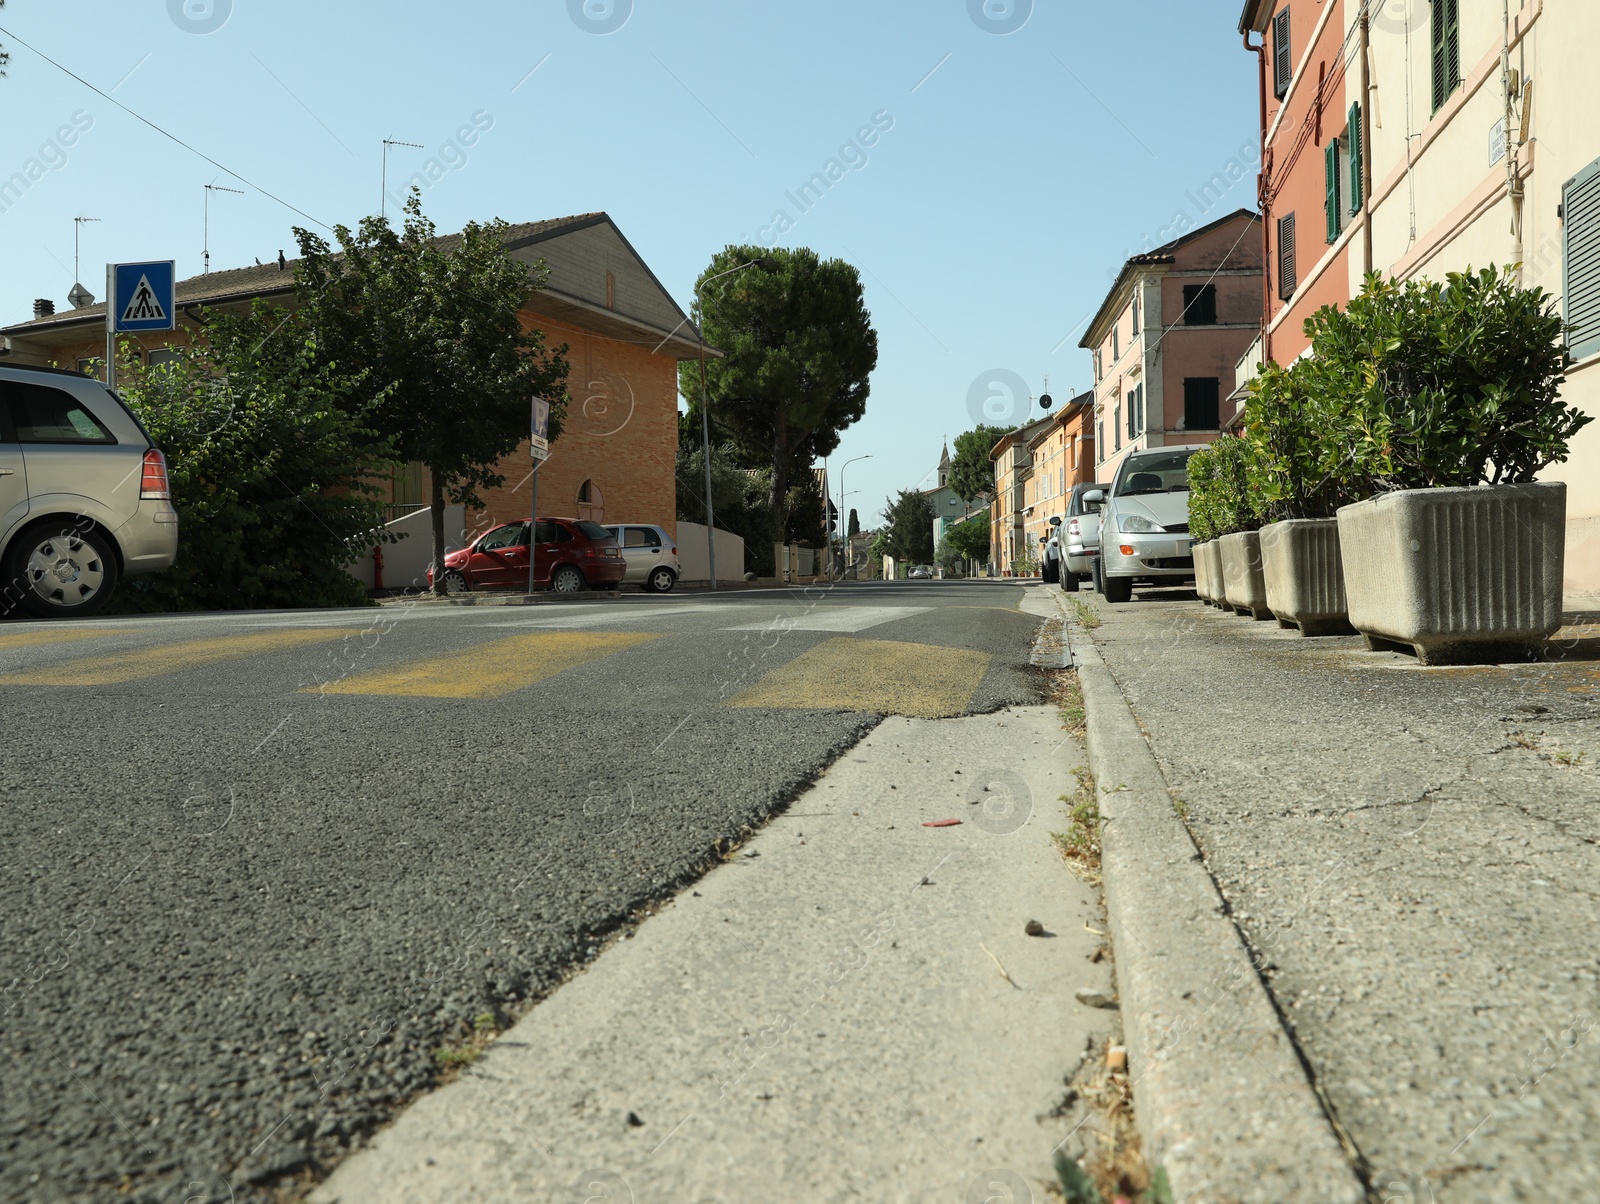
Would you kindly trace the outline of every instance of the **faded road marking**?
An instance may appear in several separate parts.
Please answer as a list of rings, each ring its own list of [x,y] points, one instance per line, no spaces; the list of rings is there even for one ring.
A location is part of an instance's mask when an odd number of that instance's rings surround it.
[[[211,663],[342,638],[343,630],[293,630],[219,637],[164,645],[156,648],[78,659],[46,668],[0,676],[0,685],[90,686],[122,683],[186,670]]]
[[[810,649],[765,676],[760,682],[730,699],[728,705],[746,707],[839,709],[927,718],[955,717],[964,713],[992,658],[986,653],[927,644],[835,638]]]

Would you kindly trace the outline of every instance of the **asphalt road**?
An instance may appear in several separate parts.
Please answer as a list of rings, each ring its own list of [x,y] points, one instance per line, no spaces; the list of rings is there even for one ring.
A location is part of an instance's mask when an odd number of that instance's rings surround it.
[[[1039,621],[1016,610],[1024,590],[1007,584],[915,582],[718,595],[628,595],[541,607],[387,606],[380,611],[115,618],[70,624],[0,623],[0,799],[6,856],[0,863],[0,1199],[244,1200],[308,1184],[440,1075],[435,1054],[485,1011],[505,1022],[595,954],[610,934],[717,861],[719,850],[769,817],[889,712],[933,719],[1040,701],[1026,655]]]

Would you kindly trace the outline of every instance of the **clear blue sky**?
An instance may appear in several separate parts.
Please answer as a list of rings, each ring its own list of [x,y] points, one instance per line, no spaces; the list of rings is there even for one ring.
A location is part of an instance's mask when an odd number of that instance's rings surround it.
[[[796,220],[781,245],[806,245],[859,266],[881,344],[866,419],[847,432],[832,465],[868,453],[845,480],[869,527],[892,489],[922,484],[937,461],[941,439],[973,426],[970,386],[1002,369],[1061,399],[1090,384],[1089,356],[1076,343],[1124,258],[1157,242],[1181,211],[1193,225],[1255,202],[1252,174],[1209,210],[1185,196],[1254,145],[1257,69],[1235,32],[1240,0],[793,0],[545,0],[448,5],[400,0],[9,0],[0,24],[239,175],[321,222],[352,224],[377,207],[383,137],[424,144],[390,152],[391,186],[478,116],[493,124],[424,198],[441,231],[497,216],[513,222],[607,210],[685,310],[697,272],[727,242],[762,241],[779,209]],[[201,271],[203,185],[211,181],[247,192],[213,196],[210,236],[213,269],[295,252],[290,227],[308,220],[160,136],[3,35],[13,58],[0,88],[0,180],[42,155],[49,169],[0,215],[0,322],[27,319],[35,296],[64,302],[72,281],[74,215],[101,218],[82,228],[82,280],[98,296],[107,262],[175,257],[181,278]],[[786,198],[878,115],[893,123],[808,213]],[[972,8],[1028,15],[1009,35],[984,28]],[[572,8],[627,17],[612,33],[590,32]],[[47,148],[74,115],[84,129],[71,147]]]

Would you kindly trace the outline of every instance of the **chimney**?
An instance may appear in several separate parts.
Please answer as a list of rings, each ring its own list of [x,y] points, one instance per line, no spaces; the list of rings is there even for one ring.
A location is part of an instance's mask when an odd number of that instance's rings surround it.
[[[54,315],[55,309],[53,301],[47,299],[41,298],[35,300],[33,304],[33,313],[35,318],[42,318]]]

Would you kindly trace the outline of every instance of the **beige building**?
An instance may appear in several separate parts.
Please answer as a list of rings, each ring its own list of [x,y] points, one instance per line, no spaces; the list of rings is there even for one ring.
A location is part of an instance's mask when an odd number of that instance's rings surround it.
[[[1240,27],[1262,36],[1269,89],[1279,24],[1293,32],[1284,56],[1288,81],[1266,113],[1268,146],[1304,140],[1324,157],[1325,194],[1300,207],[1295,292],[1316,293],[1316,304],[1339,304],[1359,291],[1364,273],[1373,270],[1400,279],[1442,279],[1449,271],[1521,263],[1522,282],[1561,297],[1572,361],[1564,398],[1600,418],[1600,132],[1600,73],[1581,60],[1600,40],[1600,4],[1593,0],[1388,0],[1378,3],[1249,0]],[[1578,434],[1569,460],[1543,474],[1568,483],[1567,589],[1600,593],[1600,421]],[[1286,363],[1303,349],[1298,308],[1289,304],[1277,311],[1268,336],[1271,358]],[[1269,229],[1290,215],[1287,188],[1268,210]],[[1280,188],[1269,154],[1268,191]]]
[[[1028,482],[1033,472],[1030,442],[1043,431],[1051,419],[1047,416],[1014,430],[997,441],[990,453],[994,465],[995,489],[990,507],[991,537],[990,559],[992,571],[997,575],[1012,575],[1020,571],[1019,562],[1029,558],[1037,560],[1037,552],[1030,552],[1027,541]]]

